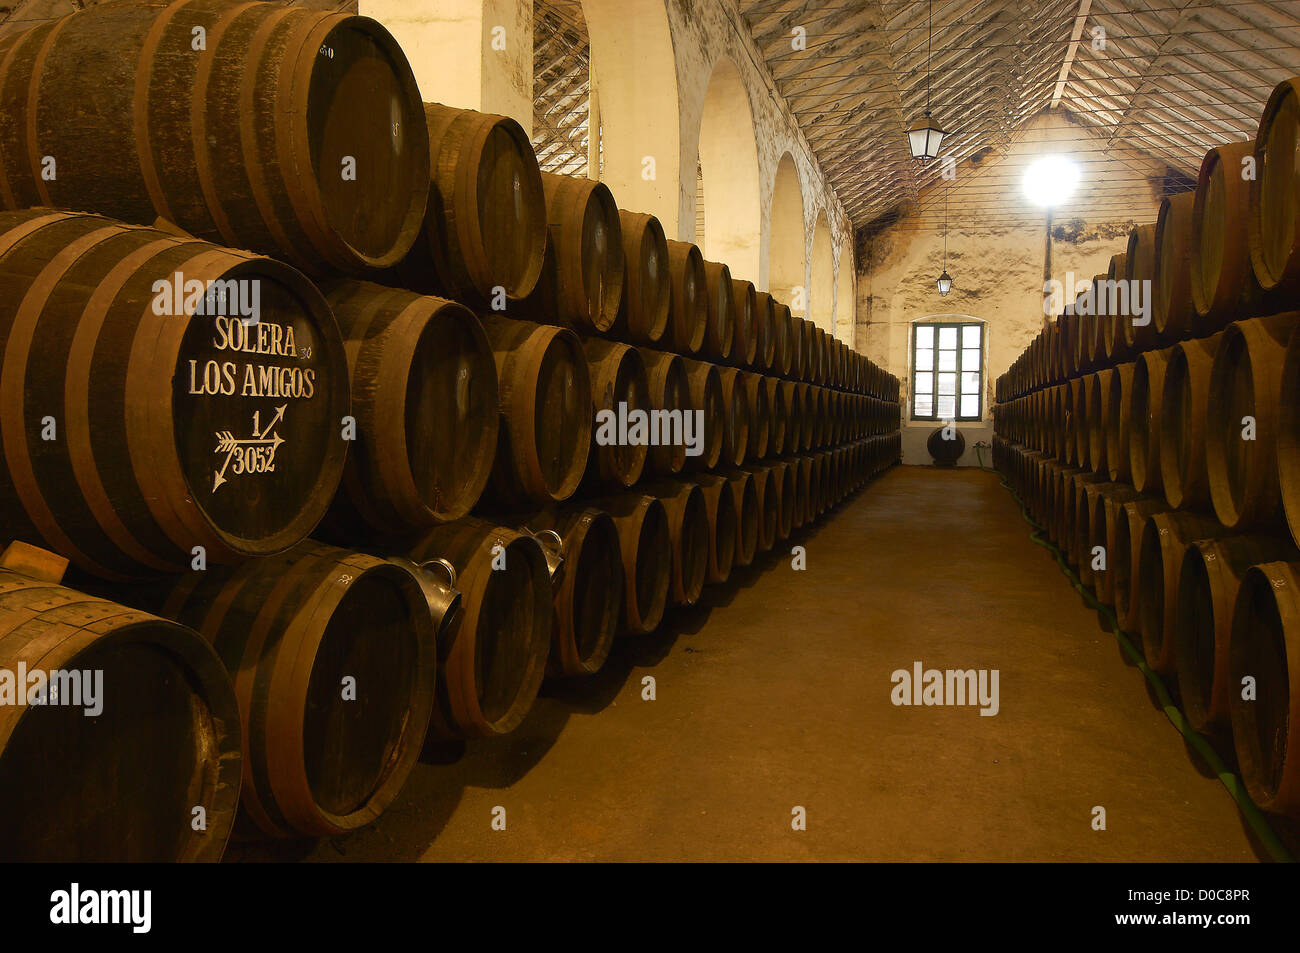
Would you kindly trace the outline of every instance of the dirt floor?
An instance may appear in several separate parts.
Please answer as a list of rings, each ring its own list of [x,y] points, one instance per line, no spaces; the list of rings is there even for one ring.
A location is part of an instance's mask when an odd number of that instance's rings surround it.
[[[603,674],[585,683],[547,687],[529,719],[511,738],[465,745],[417,767],[396,803],[373,826],[349,837],[257,850],[232,846],[229,859],[396,860],[967,860],[1244,861],[1263,857],[1226,790],[1197,759],[1147,693],[1145,682],[1043,549],[1031,543],[1013,498],[988,471],[896,468],[826,516],[821,524],[716,591],[710,603],[676,615],[657,636],[619,644]],[[926,668],[999,670],[1000,711],[988,718],[975,707],[895,706],[891,674],[919,662]],[[790,544],[807,548],[807,570],[791,569]],[[791,829],[796,806],[806,812],[806,830]],[[655,701],[642,700],[646,676],[655,679]],[[1106,830],[1093,830],[1095,807],[1104,807]],[[504,808],[506,830],[492,829],[495,808]]]

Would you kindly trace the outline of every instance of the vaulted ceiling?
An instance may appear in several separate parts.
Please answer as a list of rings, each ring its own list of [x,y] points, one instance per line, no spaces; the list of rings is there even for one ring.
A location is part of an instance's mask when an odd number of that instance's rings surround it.
[[[1194,177],[1205,151],[1214,145],[1253,137],[1265,101],[1276,83],[1300,72],[1300,2],[1203,2],[1199,0],[941,0],[934,2],[931,39],[929,3],[906,0],[739,0],[739,6],[770,69],[854,225],[866,229],[916,206],[920,192],[940,177],[940,164],[920,165],[908,154],[906,128],[929,108],[947,134],[942,151],[960,161],[1006,151],[1024,125],[1047,110],[1062,110],[1095,133],[1087,150],[1141,152],[1171,166],[1170,189]],[[997,211],[998,195],[989,194],[989,211]]]

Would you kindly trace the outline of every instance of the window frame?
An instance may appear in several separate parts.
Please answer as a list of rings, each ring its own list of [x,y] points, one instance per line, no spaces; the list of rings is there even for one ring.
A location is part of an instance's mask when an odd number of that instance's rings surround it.
[[[987,341],[985,322],[977,320],[945,319],[923,319],[912,322],[910,348],[909,421],[940,423],[948,419],[956,423],[974,423],[983,421],[984,408],[985,366]],[[964,327],[978,327],[980,335],[979,348],[980,359],[978,369],[977,410],[975,416],[962,416],[958,412],[950,418],[938,416],[938,339],[940,328],[955,328],[958,338],[956,376],[957,381],[956,410],[960,412],[961,388],[961,374],[971,372],[962,366],[962,354],[968,348],[962,347]],[[934,342],[930,349],[934,357],[931,370],[924,372],[934,375],[930,391],[933,412],[929,415],[917,415],[916,388],[917,374],[923,372],[917,369],[917,330],[920,326],[934,329]]]

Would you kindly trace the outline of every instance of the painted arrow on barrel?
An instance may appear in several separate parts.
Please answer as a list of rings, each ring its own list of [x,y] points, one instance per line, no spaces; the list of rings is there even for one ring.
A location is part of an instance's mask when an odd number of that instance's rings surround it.
[[[218,444],[214,452],[218,453],[225,452],[226,456],[220,469],[214,472],[213,494],[227,481],[225,473],[236,450],[242,447],[266,446],[270,447],[270,457],[267,464],[272,463],[279,446],[285,441],[276,433],[268,437],[267,434],[282,421],[288,404],[277,407],[272,420],[263,428],[259,429],[260,410],[254,412],[251,438],[235,438],[230,431],[216,432]]]

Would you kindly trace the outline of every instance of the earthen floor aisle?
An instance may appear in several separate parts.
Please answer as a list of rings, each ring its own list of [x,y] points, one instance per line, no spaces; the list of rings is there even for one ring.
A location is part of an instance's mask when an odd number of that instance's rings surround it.
[[[1031,542],[1013,499],[988,472],[896,467],[836,510],[805,538],[807,570],[792,570],[788,544],[704,606],[679,616],[658,636],[617,647],[605,673],[587,684],[547,689],[531,716],[514,736],[446,753],[445,763],[418,765],[398,801],[375,825],[352,836],[279,849],[273,856],[328,861],[365,860],[1255,860],[1257,853],[1232,800],[1217,780],[1200,772],[1176,731],[1148,697],[1144,682],[1044,550]],[[982,718],[975,707],[895,707],[890,674],[918,662],[931,669],[999,669],[1000,713]],[[807,830],[791,830],[792,808],[806,809]],[[1095,806],[1106,808],[1106,831],[1091,828]],[[642,701],[644,677],[655,678],[656,701]],[[493,809],[505,808],[506,831],[492,830]],[[231,857],[272,856],[234,848]]]

